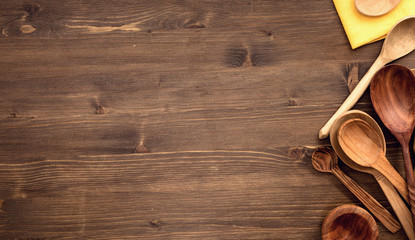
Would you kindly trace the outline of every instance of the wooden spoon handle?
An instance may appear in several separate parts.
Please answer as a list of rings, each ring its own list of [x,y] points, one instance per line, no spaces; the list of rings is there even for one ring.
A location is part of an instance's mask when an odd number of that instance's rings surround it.
[[[374,175],[385,195],[394,211],[400,222],[409,240],[415,240],[415,236],[412,217],[411,218],[411,213],[404,202],[399,195],[392,184],[381,174]]]
[[[363,94],[369,85],[372,77],[379,69],[387,63],[382,57],[378,57],[368,71],[359,82],[354,89],[339,108],[335,113],[322,128],[319,133],[319,139],[323,139],[327,137],[332,126],[335,121],[339,116],[353,107]]]
[[[407,185],[405,181],[402,177],[393,167],[384,155],[380,155],[378,159],[377,164],[374,164],[373,167],[386,177],[394,186],[401,195],[405,200],[405,201],[409,203],[408,196],[408,190]]]
[[[402,145],[404,161],[406,176],[407,180],[407,184],[409,195],[409,202],[411,209],[413,222],[415,223],[415,182],[413,168],[409,150],[409,145],[408,143]]]
[[[393,233],[397,232],[401,227],[399,223],[392,215],[388,210],[384,208],[381,204],[362,188],[352,179],[343,172],[336,166],[333,170],[333,174],[357,197],[368,209],[387,229]]]

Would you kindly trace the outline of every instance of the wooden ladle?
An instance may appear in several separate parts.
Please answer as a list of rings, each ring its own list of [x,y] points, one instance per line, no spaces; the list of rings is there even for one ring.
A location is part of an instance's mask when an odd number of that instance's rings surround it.
[[[372,17],[384,15],[394,9],[400,2],[400,0],[355,0],[355,6],[358,11],[363,14],[367,16],[372,16]]]
[[[415,77],[411,70],[401,65],[389,65],[379,70],[373,77],[370,90],[372,103],[375,110],[384,124],[392,133],[397,139],[401,145],[403,152],[405,170],[409,195],[409,203],[411,207],[413,221],[415,224],[415,182],[413,168],[409,148],[409,142],[415,126]]]
[[[319,138],[323,139],[327,137],[334,122],[340,115],[353,107],[368,87],[373,76],[378,70],[386,64],[392,61],[402,57],[413,51],[415,48],[415,16],[413,16],[404,18],[394,25],[389,32],[384,41],[382,49],[378,57],[370,68],[344,102],[319,132]]]
[[[387,229],[394,233],[400,229],[400,225],[398,221],[394,218],[388,210],[384,208],[381,204],[362,188],[352,179],[343,172],[338,166],[338,158],[334,150],[328,147],[320,147],[315,150],[312,155],[312,164],[316,171],[333,173],[369,210]]]
[[[347,120],[354,119],[362,119],[372,126],[373,128],[381,138],[382,148],[385,153],[386,151],[386,143],[381,129],[375,120],[365,112],[358,110],[350,110],[341,115],[335,122],[330,131],[330,141],[333,148],[342,161],[355,170],[371,174],[376,180],[384,193],[400,222],[409,240],[415,240],[415,235],[413,227],[411,212],[410,212],[405,203],[399,195],[393,185],[380,172],[373,168],[359,165],[349,158],[343,151],[337,139],[339,129]]]

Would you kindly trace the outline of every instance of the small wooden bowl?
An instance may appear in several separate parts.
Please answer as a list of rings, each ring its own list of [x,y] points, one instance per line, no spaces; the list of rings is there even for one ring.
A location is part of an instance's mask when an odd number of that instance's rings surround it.
[[[367,211],[362,208],[355,205],[342,205],[330,211],[326,217],[322,225],[322,240],[340,240],[344,239],[353,240],[373,240],[378,239],[379,234],[378,227],[374,219]]]

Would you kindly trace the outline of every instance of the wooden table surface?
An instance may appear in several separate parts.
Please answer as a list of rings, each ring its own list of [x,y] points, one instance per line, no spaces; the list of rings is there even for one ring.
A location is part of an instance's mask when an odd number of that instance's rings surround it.
[[[347,80],[363,76],[380,52],[383,41],[352,50],[331,0],[236,0],[223,1],[171,0],[167,1],[87,0],[2,0],[0,13],[0,239],[319,239],[322,220],[332,208],[345,204],[363,205],[331,174],[319,173],[311,167],[310,154],[315,147],[330,144],[328,139],[318,140],[318,131],[349,94]],[[391,212],[391,207],[372,176],[352,170],[340,162],[340,167]],[[400,145],[381,123],[387,139],[387,155],[393,166],[403,175],[404,171]],[[367,91],[354,108],[363,110],[377,119]],[[378,221],[381,239],[406,239],[403,230],[391,235]],[[411,54],[395,62],[415,68],[415,55]]]

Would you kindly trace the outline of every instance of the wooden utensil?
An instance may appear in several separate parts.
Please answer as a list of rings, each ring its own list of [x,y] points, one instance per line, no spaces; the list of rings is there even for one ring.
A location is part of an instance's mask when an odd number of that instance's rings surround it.
[[[359,110],[351,110],[341,115],[335,122],[330,131],[330,141],[333,148],[342,161],[355,170],[371,174],[375,178],[385,195],[397,216],[409,240],[415,240],[415,236],[411,213],[402,199],[399,195],[394,187],[386,178],[375,169],[359,165],[349,158],[343,151],[338,141],[337,137],[340,126],[346,121],[350,119],[362,119],[372,126],[381,138],[382,140],[382,149],[386,154],[386,143],[381,129],[375,120],[366,113]]]
[[[382,142],[381,138],[373,128],[366,121],[359,119],[350,119],[343,123],[340,127],[338,134],[338,141],[345,154],[356,163],[365,167],[371,167],[377,170],[387,178],[404,197],[408,196],[407,186],[403,179],[387,160],[382,148]]]
[[[341,114],[352,108],[363,94],[369,85],[372,77],[381,67],[390,62],[406,55],[415,49],[415,15],[410,17],[404,18],[392,27],[385,39],[382,49],[378,57],[365,75],[340,107],[319,132],[319,138],[323,139],[327,137],[334,122]]]
[[[394,9],[400,2],[400,0],[356,0],[354,1],[356,9],[362,14],[368,16],[372,16],[372,17],[384,15]]]
[[[326,147],[320,147],[315,150],[312,155],[312,164],[316,171],[333,173],[369,210],[387,229],[394,233],[400,229],[400,225],[398,221],[392,216],[390,212],[386,209],[375,199],[368,193],[363,189],[352,179],[343,172],[338,166],[338,159],[336,154],[332,148]]]
[[[330,211],[324,220],[322,226],[322,240],[345,240],[349,239],[358,240],[373,240],[378,239],[379,231],[376,222],[370,214],[364,209],[354,205],[342,205]]]
[[[406,177],[413,222],[415,223],[415,182],[412,162],[411,160],[409,148],[409,142],[415,126],[415,77],[411,70],[401,65],[389,65],[379,70],[373,77],[370,90],[372,103],[375,110],[384,124],[392,133],[400,143],[403,151]]]

